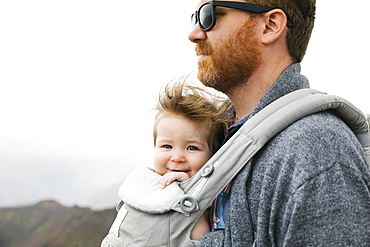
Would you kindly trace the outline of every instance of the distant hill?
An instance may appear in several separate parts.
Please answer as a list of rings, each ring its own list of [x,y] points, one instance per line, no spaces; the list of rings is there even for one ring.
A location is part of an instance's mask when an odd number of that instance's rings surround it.
[[[0,247],[17,247],[21,246],[34,247],[91,247],[100,246],[101,241],[107,233],[116,215],[115,209],[99,211],[94,211],[88,208],[72,207],[73,208],[65,207],[54,201],[43,201],[33,206],[16,208],[0,208]]]

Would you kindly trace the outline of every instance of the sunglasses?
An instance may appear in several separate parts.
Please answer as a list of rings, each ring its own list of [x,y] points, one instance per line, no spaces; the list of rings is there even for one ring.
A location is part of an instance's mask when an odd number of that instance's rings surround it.
[[[201,30],[204,31],[209,31],[215,26],[216,22],[216,18],[215,7],[219,6],[229,8],[248,11],[254,13],[261,13],[268,12],[274,9],[269,7],[264,6],[250,3],[243,2],[227,1],[209,1],[202,4],[196,12],[191,16],[191,20],[194,27],[198,23]],[[288,19],[287,27],[293,27],[292,22]]]

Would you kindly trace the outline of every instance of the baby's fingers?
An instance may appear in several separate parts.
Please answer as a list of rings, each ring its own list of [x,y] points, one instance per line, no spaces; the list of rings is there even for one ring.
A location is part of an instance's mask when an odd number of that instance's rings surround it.
[[[175,178],[169,174],[165,174],[161,179],[160,181],[160,185],[162,189],[163,189],[169,185],[174,181],[175,181]]]
[[[163,189],[168,186],[175,181],[177,181],[179,176],[179,173],[173,172],[165,174],[162,177],[160,184],[161,184],[161,188]]]

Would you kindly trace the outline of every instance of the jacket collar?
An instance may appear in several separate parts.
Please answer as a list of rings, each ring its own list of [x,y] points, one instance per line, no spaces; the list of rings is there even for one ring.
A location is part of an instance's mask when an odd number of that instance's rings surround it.
[[[283,96],[287,94],[301,89],[310,87],[308,79],[304,76],[300,74],[301,70],[301,66],[299,63],[295,63],[287,68],[280,76],[278,79],[261,99],[257,105],[252,113],[252,116],[256,114],[261,110],[271,103]]]

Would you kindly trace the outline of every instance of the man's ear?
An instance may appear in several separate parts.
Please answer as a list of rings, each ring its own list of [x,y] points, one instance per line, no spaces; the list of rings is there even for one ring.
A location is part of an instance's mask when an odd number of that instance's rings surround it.
[[[287,17],[284,12],[280,9],[273,9],[265,14],[264,18],[265,24],[265,29],[263,33],[262,40],[263,44],[270,44],[274,42],[282,36],[287,28]]]

